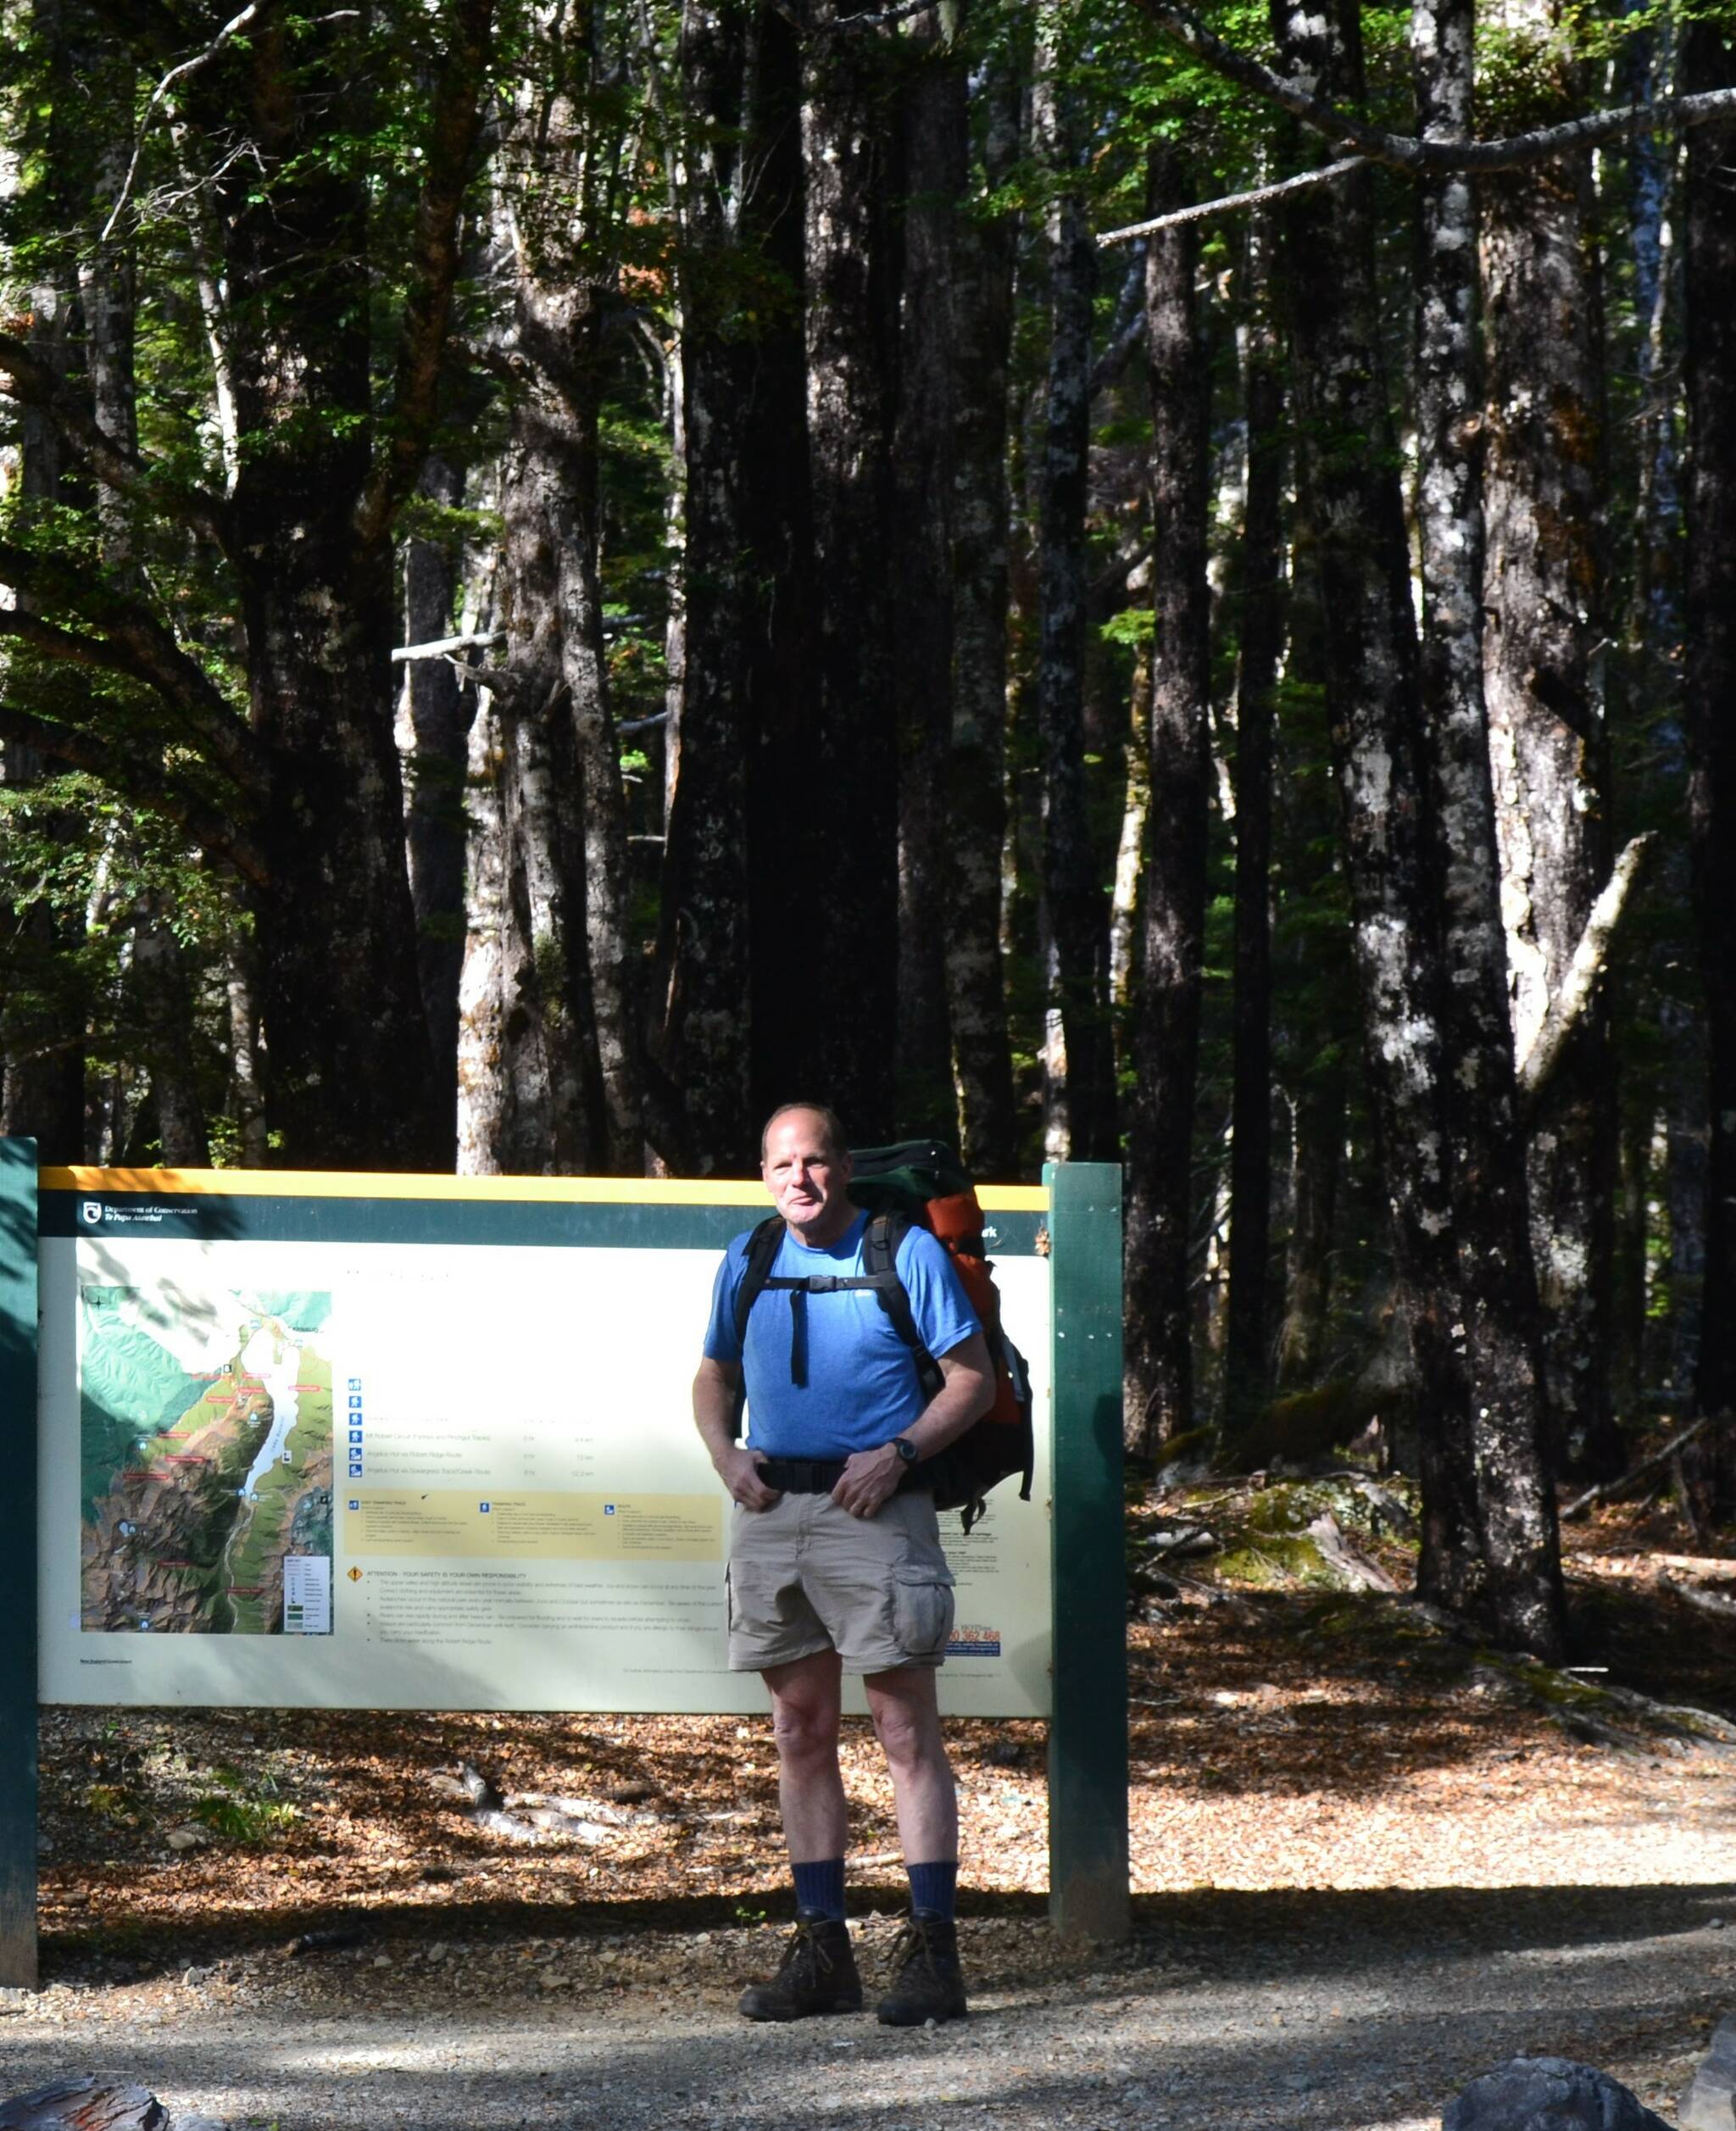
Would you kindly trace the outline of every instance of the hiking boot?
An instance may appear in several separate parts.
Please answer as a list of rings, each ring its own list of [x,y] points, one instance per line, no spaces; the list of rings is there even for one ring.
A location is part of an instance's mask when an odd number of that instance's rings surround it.
[[[801,1916],[787,1945],[779,1969],[772,1978],[748,1985],[741,1995],[738,2009],[743,2017],[755,2021],[783,2022],[815,2015],[860,2011],[863,2002],[862,1989],[846,1922],[825,1917]]]
[[[965,2017],[968,2009],[958,1949],[956,1927],[954,1922],[914,1915],[906,1923],[893,1947],[891,1986],[876,2009],[879,2023],[900,2028]]]

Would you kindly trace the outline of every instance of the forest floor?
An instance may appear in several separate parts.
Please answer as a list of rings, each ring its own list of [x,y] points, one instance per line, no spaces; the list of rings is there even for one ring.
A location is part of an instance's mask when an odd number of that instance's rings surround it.
[[[1134,1936],[1125,1946],[1060,1948],[1047,1930],[1043,1726],[1015,1722],[954,1725],[965,1824],[963,1937],[974,1995],[970,2023],[909,2035],[853,2018],[755,2029],[732,2014],[740,1980],[774,1967],[786,1916],[768,1728],[733,1719],[53,1709],[43,1717],[42,1993],[0,1992],[0,2098],[70,2071],[114,2070],[239,2127],[612,2125],[794,2127],[822,2119],[844,2131],[1034,2131],[1037,2125],[1370,2128],[1430,2124],[1464,2083],[1516,2052],[1573,2056],[1615,2073],[1670,2118],[1713,2024],[1736,2004],[1736,1546],[1694,1547],[1666,1512],[1611,1511],[1567,1530],[1580,1671],[1568,1675],[1485,1651],[1396,1597],[1351,1590],[1298,1536],[1325,1504],[1363,1566],[1405,1572],[1405,1545],[1378,1504],[1338,1487],[1195,1490],[1136,1516],[1131,1659]],[[855,1830],[851,1883],[871,1991],[903,1900],[889,1792],[871,1740],[853,1726],[845,1761]],[[455,1777],[467,1763],[504,1794],[505,1817],[476,1814]],[[1203,1526],[1218,1550],[1176,1564],[1175,1535]]]

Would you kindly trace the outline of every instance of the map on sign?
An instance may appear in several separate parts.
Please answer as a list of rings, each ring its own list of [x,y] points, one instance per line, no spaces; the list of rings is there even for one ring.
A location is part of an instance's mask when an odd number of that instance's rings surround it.
[[[219,1634],[330,1633],[331,1626],[333,1397],[331,1361],[321,1337],[332,1305],[329,1292],[166,1291],[163,1288],[81,1283],[78,1292],[81,1523],[80,1626],[86,1631]]]

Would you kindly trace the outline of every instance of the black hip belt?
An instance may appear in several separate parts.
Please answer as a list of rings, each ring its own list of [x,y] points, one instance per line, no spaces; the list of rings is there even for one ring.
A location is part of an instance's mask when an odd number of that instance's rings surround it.
[[[843,1474],[845,1461],[804,1461],[768,1459],[761,1462],[758,1472],[764,1486],[784,1494],[830,1494]],[[921,1468],[910,1468],[900,1475],[899,1487],[902,1491],[926,1484],[919,1476]]]

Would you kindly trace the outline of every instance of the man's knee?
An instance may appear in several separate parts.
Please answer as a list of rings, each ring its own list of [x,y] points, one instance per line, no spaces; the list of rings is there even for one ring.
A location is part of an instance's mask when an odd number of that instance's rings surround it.
[[[840,1733],[836,1709],[815,1703],[781,1701],[773,1711],[773,1733],[780,1759],[787,1762],[806,1762],[836,1755]]]
[[[889,1764],[899,1769],[946,1766],[947,1755],[933,1694],[932,1674],[882,1674],[870,1681],[870,1705],[876,1733]]]
[[[777,1677],[766,1676],[771,1694],[774,1736],[780,1758],[786,1762],[804,1762],[836,1755],[839,1736],[840,1704],[835,1663],[831,1666],[802,1661],[798,1666],[781,1669]]]

